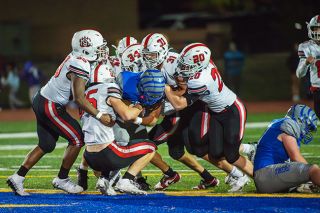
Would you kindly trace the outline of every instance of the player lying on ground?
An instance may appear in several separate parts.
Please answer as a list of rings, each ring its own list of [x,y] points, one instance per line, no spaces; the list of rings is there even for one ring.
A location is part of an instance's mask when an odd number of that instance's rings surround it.
[[[290,188],[298,186],[311,180],[316,186],[320,186],[320,168],[316,165],[309,164],[300,152],[300,147],[301,143],[307,144],[311,142],[313,138],[312,133],[316,132],[318,119],[314,111],[307,106],[298,104],[291,107],[285,117],[272,122],[259,140],[254,162],[254,181],[258,192],[267,193],[288,192]]]

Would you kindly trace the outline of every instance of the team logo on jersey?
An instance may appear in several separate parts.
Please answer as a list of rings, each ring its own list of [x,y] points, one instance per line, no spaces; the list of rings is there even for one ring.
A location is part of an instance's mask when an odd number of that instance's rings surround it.
[[[79,40],[80,46],[81,47],[88,47],[92,46],[91,39],[88,37],[85,36],[83,37]]]

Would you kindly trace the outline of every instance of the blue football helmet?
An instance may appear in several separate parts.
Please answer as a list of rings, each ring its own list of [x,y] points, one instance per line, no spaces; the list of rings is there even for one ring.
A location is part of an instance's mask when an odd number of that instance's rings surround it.
[[[138,88],[140,95],[139,101],[142,105],[150,107],[151,106],[157,104],[163,100],[164,94],[165,84],[165,80],[163,75],[160,70],[147,70],[140,74],[140,80],[138,84]]]
[[[317,130],[317,125],[318,119],[314,111],[309,107],[305,105],[300,104],[296,104],[296,105],[291,106],[286,115],[286,117],[289,117],[294,120],[298,123],[301,129],[301,134],[299,140],[300,140],[305,144],[306,144],[310,143],[313,139],[313,137],[312,132],[316,132]]]

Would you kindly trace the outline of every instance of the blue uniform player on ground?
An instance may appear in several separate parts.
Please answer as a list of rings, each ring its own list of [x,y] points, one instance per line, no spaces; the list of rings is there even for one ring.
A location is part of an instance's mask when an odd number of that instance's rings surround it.
[[[316,165],[309,164],[300,152],[300,147],[301,143],[307,144],[311,142],[313,138],[312,133],[316,131],[318,118],[313,110],[307,106],[298,104],[291,107],[285,117],[273,121],[258,142],[257,150],[254,162],[254,180],[258,192],[267,193],[288,192],[290,188],[299,186],[310,181],[316,186],[320,186],[320,168]]]

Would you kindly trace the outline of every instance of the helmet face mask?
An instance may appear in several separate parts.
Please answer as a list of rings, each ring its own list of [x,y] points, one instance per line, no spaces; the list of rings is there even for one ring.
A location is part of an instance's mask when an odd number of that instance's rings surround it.
[[[189,78],[195,75],[195,74],[198,70],[198,67],[195,65],[189,65],[183,62],[184,61],[180,58],[178,61],[178,63],[176,71],[179,73],[180,73],[181,77],[185,78]]]
[[[73,36],[71,44],[73,52],[72,53],[77,57],[82,57],[87,60],[90,61],[101,61],[106,59],[107,57],[108,52],[107,43],[104,39],[100,33],[94,30],[81,30],[83,31],[76,32]]]
[[[301,134],[299,140],[305,144],[306,144],[310,143],[313,139],[313,133],[317,131],[317,125],[318,119],[314,111],[306,105],[305,105],[298,104],[291,106],[287,113],[286,117],[288,117],[296,121],[300,127],[301,131]]]
[[[320,15],[318,15],[314,17],[310,20],[309,24],[307,21],[308,34],[308,37],[313,40],[319,42],[320,42]]]

